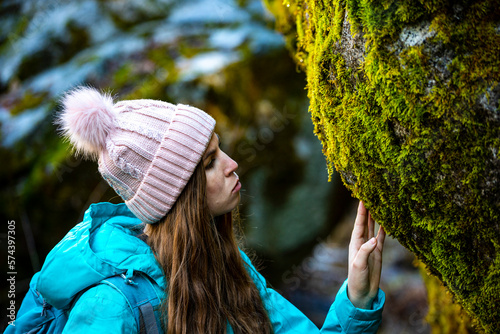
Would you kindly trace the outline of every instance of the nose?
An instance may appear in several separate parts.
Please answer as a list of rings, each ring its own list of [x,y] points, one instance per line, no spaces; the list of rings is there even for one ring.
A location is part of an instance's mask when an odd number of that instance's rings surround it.
[[[227,176],[229,176],[233,174],[238,168],[238,164],[231,158],[226,154],[224,152],[226,161],[225,170],[224,168],[225,173],[223,173]]]

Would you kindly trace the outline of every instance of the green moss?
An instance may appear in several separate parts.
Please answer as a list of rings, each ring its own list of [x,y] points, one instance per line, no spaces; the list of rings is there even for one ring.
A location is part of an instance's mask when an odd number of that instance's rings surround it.
[[[500,216],[500,113],[499,109],[500,85],[500,3],[496,1],[338,1],[290,1],[278,10],[279,2],[268,0],[268,6],[277,16],[297,63],[306,73],[311,115],[317,136],[322,142],[330,173],[336,169],[354,196],[362,200],[388,232],[414,253],[454,294],[457,300],[482,326],[487,333],[500,327],[500,232],[498,224]]]
[[[429,323],[434,334],[468,334],[477,333],[476,327],[479,326],[468,315],[461,306],[455,303],[453,295],[444,287],[441,281],[434,276],[428,274],[425,269],[423,264],[419,262],[419,268],[427,289],[427,293],[429,302],[429,309],[426,318],[427,322]]]

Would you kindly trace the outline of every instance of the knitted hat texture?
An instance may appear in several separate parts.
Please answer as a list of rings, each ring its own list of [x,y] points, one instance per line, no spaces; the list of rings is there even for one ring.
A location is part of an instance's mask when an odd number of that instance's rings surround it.
[[[100,173],[103,177],[125,202],[128,208],[142,221],[149,224],[157,222],[168,213],[189,180],[207,147],[215,126],[215,121],[211,116],[199,109],[181,104],[176,105],[156,100],[127,100],[114,103],[110,96],[88,87],[81,87],[68,92],[63,99],[63,109],[55,122],[60,125],[63,135],[69,139],[78,154],[97,159]]]

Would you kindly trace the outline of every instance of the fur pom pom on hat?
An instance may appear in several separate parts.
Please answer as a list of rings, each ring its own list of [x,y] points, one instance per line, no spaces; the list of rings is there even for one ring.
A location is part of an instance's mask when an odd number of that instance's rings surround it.
[[[156,100],[127,100],[114,103],[111,97],[92,88],[81,87],[71,91],[65,95],[62,102],[63,110],[57,117],[56,121],[65,137],[69,139],[77,153],[89,157],[97,158],[100,172],[103,177],[125,202],[129,209],[144,223],[156,223],[168,213],[189,180],[207,147],[215,128],[215,120],[200,109],[180,104],[176,105]]]
[[[113,101],[110,95],[104,94],[104,95],[93,89],[86,87],[80,87],[66,94],[63,99],[64,109],[57,122],[60,126],[64,136],[68,138],[75,148],[78,154],[82,154],[85,156],[97,157],[100,152],[105,149],[107,138],[115,128],[116,114],[113,108]]]

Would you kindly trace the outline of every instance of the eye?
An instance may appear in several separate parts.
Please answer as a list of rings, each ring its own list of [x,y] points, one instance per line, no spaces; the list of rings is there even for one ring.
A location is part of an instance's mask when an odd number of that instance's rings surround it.
[[[215,160],[216,160],[214,156],[212,156],[211,158],[210,156],[210,160],[209,162],[205,167],[205,169],[211,169],[214,165]]]

